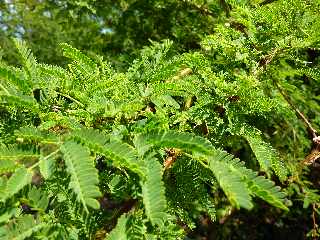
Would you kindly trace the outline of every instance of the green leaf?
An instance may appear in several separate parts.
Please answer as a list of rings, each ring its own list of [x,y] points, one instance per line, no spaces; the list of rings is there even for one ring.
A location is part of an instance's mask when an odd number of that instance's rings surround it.
[[[95,129],[89,128],[82,128],[82,129],[74,131],[70,134],[70,138],[77,140],[75,141],[79,141],[82,143],[86,145],[91,149],[96,151],[100,149],[99,148],[108,142],[109,142],[110,138],[109,136]]]
[[[90,129],[82,129],[84,130],[75,131],[70,137],[82,143],[90,148],[91,150],[96,152],[109,158],[113,161],[115,166],[124,167],[142,176],[145,175],[140,170],[139,163],[137,158],[137,154],[134,148],[128,144],[121,142],[117,140],[110,140],[110,137],[96,130]]]
[[[11,105],[17,107],[15,108],[20,108],[24,107],[33,112],[38,112],[39,109],[37,108],[39,107],[35,99],[36,98],[34,98],[30,96],[18,94],[16,95],[4,95],[0,93],[0,103],[10,106]]]
[[[268,172],[272,169],[273,169],[276,174],[279,178],[282,181],[286,180],[287,176],[287,170],[284,165],[284,164],[274,149],[268,143],[264,142],[260,136],[258,135],[253,136],[245,135],[244,135],[256,157],[263,171]]]
[[[45,211],[46,210],[49,203],[49,197],[48,197],[46,192],[39,188],[38,190],[36,187],[32,187],[30,191],[28,193],[28,199],[30,202],[31,207],[32,205],[32,209],[43,211]]]
[[[251,197],[247,187],[246,183],[242,181],[241,177],[234,174],[229,164],[225,162],[220,161],[220,156],[211,156],[208,160],[209,167],[217,179],[218,182],[221,187],[228,198],[230,202],[238,208],[242,207],[248,209],[252,209],[253,205],[251,201]]]
[[[3,240],[22,240],[27,239],[33,235],[35,233],[39,231],[46,226],[46,223],[42,223],[36,222],[36,221],[32,215],[23,215],[9,222],[10,223],[1,227],[0,228],[0,239]]]
[[[84,65],[93,69],[94,69],[97,67],[95,63],[87,56],[84,54],[79,50],[73,47],[66,43],[59,44],[63,50],[64,56],[74,60],[78,62],[80,66],[81,65]]]
[[[10,198],[12,196],[17,193],[25,186],[31,183],[32,179],[32,175],[33,175],[29,170],[24,167],[19,167],[21,168],[17,169],[9,179],[7,182],[6,189],[6,194],[4,197],[4,199]]]
[[[113,140],[103,146],[103,154],[107,157],[114,161],[115,165],[118,165],[122,167],[125,167],[143,176],[143,174],[140,170],[139,161],[138,163],[137,154],[134,148],[128,144],[124,143],[122,143],[116,140]]]
[[[3,196],[1,197],[0,198],[0,200],[4,199],[5,195],[6,195],[6,191],[7,179],[3,177],[0,177],[0,196]]]
[[[149,133],[145,134],[141,136],[145,142],[161,147],[168,147],[177,148],[185,150],[189,152],[207,154],[211,152],[213,148],[210,142],[204,138],[195,135],[191,133],[185,133],[187,132],[182,133],[174,131],[153,131]]]
[[[27,92],[29,89],[30,91],[29,87],[26,82],[22,80],[20,75],[13,71],[9,68],[8,67],[4,68],[5,67],[0,67],[0,79],[5,79],[8,85],[9,84],[13,85],[23,92]]]
[[[29,49],[24,41],[16,38],[15,40],[14,38],[14,42],[19,53],[23,62],[23,66],[28,78],[28,84],[32,86],[33,88],[37,87],[35,85],[37,82],[38,81],[37,76],[37,64],[36,60],[33,55],[30,49]]]
[[[236,176],[241,179],[242,182],[246,183],[246,187],[252,196],[256,196],[264,200],[274,206],[284,210],[288,210],[284,203],[285,199],[285,193],[281,192],[279,187],[275,186],[274,182],[271,181],[262,176],[258,176],[258,173],[252,170],[245,167],[243,162],[229,154],[225,152],[220,150],[216,150],[215,158],[224,163],[228,165],[228,167],[231,171],[230,175]]]
[[[247,140],[259,163],[262,170],[268,172],[271,168],[271,161],[272,161],[270,152],[268,150],[266,145],[259,136],[254,137],[248,136],[250,135],[245,135],[246,140]]]
[[[144,159],[146,170],[146,178],[142,185],[142,192],[143,200],[145,207],[146,214],[153,225],[158,225],[162,227],[168,216],[166,212],[167,205],[166,202],[165,191],[164,184],[162,180],[162,169],[161,165],[155,157],[153,152],[148,154]]]
[[[160,96],[154,97],[151,99],[154,104],[158,107],[161,108],[165,105],[169,107],[172,107],[179,110],[180,106],[170,95],[162,95]]]
[[[0,161],[5,160],[10,160],[14,162],[15,161],[20,160],[26,158],[35,158],[39,157],[39,153],[35,152],[31,150],[22,150],[18,148],[17,147],[17,146],[12,147],[12,146],[7,147],[5,146],[1,146],[0,149]],[[0,165],[1,167],[1,163]],[[7,163],[8,165],[8,162]]]
[[[93,159],[90,156],[89,152],[87,148],[81,145],[71,141],[67,141],[61,145],[61,150],[64,155],[64,159],[67,167],[67,171],[71,176],[69,187],[73,190],[77,197],[77,200],[82,203],[86,211],[88,211],[86,205],[95,209],[97,209],[100,207],[99,202],[94,198],[100,197],[101,194],[97,185],[99,182],[98,176],[98,172],[94,165]]]
[[[11,219],[10,218],[18,213],[20,209],[18,208],[8,208],[4,214],[3,212],[0,216],[0,224],[7,222]],[[1,232],[0,234],[1,236]]]
[[[248,185],[250,190],[252,194],[264,200],[270,204],[278,208],[288,211],[288,209],[286,205],[285,207],[284,200],[286,195],[282,192],[280,191],[280,187],[275,186],[274,182],[271,181],[262,176],[256,176],[255,178],[248,180]]]
[[[24,141],[27,142],[32,141],[44,143],[49,144],[54,144],[58,142],[59,141],[59,137],[57,135],[50,133],[41,131],[39,128],[33,127],[27,126],[29,127],[23,127],[16,131],[15,130],[15,135],[20,141]]]
[[[128,218],[125,213],[118,219],[116,227],[106,236],[105,240],[128,240],[127,235],[126,231],[127,231],[126,225],[128,220]]]
[[[14,160],[10,159],[1,159],[1,155],[0,157],[0,174],[8,172],[13,172],[17,167],[17,166]]]
[[[94,77],[98,71],[97,64],[93,61],[87,56],[77,49],[65,43],[60,44],[63,50],[63,55],[75,61],[75,64],[69,65],[70,70],[76,74],[81,73],[83,76],[85,81],[88,81]]]
[[[45,157],[41,156],[39,161],[39,167],[41,175],[46,179],[49,179],[52,175],[55,169],[55,159],[52,157]]]

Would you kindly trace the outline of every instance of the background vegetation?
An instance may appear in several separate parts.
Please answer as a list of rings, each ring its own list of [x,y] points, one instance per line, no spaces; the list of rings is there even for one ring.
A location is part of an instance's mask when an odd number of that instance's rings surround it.
[[[319,89],[320,77],[320,0],[132,0],[106,1],[92,0],[38,1],[5,0],[0,3],[0,135],[0,239],[315,239],[319,238],[320,174],[319,167],[320,145],[317,135],[320,124]]]

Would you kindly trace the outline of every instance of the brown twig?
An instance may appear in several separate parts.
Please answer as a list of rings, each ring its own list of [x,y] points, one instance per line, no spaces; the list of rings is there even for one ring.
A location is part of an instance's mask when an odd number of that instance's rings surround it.
[[[172,167],[172,166],[178,157],[180,154],[181,156],[181,151],[179,149],[171,148],[170,149],[166,149],[167,157],[164,162],[164,164],[163,162],[164,168],[165,170],[171,167]]]
[[[318,226],[316,220],[316,205],[314,202],[312,205],[312,213],[313,227],[313,231],[314,233],[312,235],[313,239],[317,239],[318,235],[317,237]]]
[[[317,132],[310,122],[299,109],[295,106],[290,98],[285,92],[279,85],[275,80],[274,82],[275,84],[280,93],[295,112],[298,117],[304,122],[307,127],[307,129],[312,138],[313,145],[311,151],[311,152],[302,162],[302,164],[307,165],[315,164],[315,163],[320,157],[320,136],[317,135]]]
[[[295,106],[292,101],[282,88],[279,85],[275,80],[275,84],[280,93],[285,99],[290,106],[295,112],[298,117],[304,122],[307,127],[308,131],[311,135],[312,136],[312,140],[315,141],[315,140],[318,136],[317,137],[317,132],[315,129],[309,121],[300,110],[296,107]]]

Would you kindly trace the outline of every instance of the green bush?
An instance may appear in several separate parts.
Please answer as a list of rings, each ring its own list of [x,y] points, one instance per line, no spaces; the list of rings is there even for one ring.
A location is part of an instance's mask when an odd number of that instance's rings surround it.
[[[256,214],[266,223],[272,221],[287,232],[287,219],[307,217],[308,228],[301,233],[314,238],[320,235],[318,227],[320,196],[317,191],[317,178],[312,178],[312,172],[317,170],[319,144],[315,139],[319,125],[319,53],[320,3],[316,0],[297,1],[293,0],[265,1],[244,1],[224,1],[218,12],[225,8],[226,16],[216,21],[212,32],[202,32],[191,39],[201,39],[197,48],[185,50],[188,36],[182,35],[173,40],[151,41],[150,45],[141,49],[136,59],[131,64],[126,55],[128,69],[121,71],[111,62],[98,55],[87,55],[66,43],[59,45],[69,62],[66,67],[38,63],[25,42],[18,38],[13,40],[20,57],[21,67],[12,66],[4,61],[0,62],[0,135],[0,239],[173,239],[198,238],[201,218],[218,225],[217,238],[244,239],[249,235],[249,225],[242,227],[237,214],[251,215]],[[211,14],[214,4],[202,5],[195,0],[189,5]],[[256,239],[267,236],[263,231],[253,230]],[[313,142],[314,149],[305,162]],[[164,3],[179,4],[177,0]],[[177,33],[172,29],[170,38]],[[270,214],[279,218],[271,220]],[[196,29],[207,25],[203,22]],[[178,38],[185,44],[179,45]]]

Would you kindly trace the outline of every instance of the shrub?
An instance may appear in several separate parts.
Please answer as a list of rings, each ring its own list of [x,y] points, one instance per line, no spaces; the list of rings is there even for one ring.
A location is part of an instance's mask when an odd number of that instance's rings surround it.
[[[48,238],[52,239],[181,239],[197,226],[198,219],[204,215],[212,221],[222,221],[232,213],[240,209],[257,211],[264,206],[257,198],[266,202],[271,210],[284,217],[296,212],[296,197],[304,202],[305,209],[311,206],[315,220],[320,197],[306,178],[302,160],[311,143],[306,130],[315,138],[319,109],[315,95],[319,78],[319,61],[316,56],[311,62],[309,51],[318,51],[319,5],[316,1],[281,0],[268,4],[248,4],[245,0],[233,4],[229,19],[215,26],[215,32],[202,38],[201,49],[178,54],[172,41],[153,42],[140,51],[140,55],[125,72],[119,72],[100,56],[90,57],[68,44],[60,44],[64,55],[70,62],[66,68],[38,63],[24,41],[14,40],[23,64],[20,69],[2,62],[0,66],[1,90],[1,122],[0,173],[0,236],[4,239]],[[310,236],[317,237],[317,227],[315,222]],[[314,150],[311,163],[316,163],[318,154]],[[292,139],[292,131],[299,140]],[[300,110],[295,106],[304,103]]]

